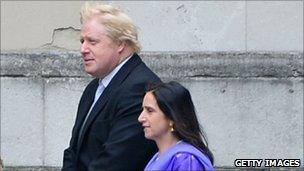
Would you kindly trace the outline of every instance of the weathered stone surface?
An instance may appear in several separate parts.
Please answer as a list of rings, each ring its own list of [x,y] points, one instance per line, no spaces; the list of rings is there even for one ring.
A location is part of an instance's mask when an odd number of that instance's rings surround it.
[[[178,79],[202,77],[239,77],[243,78],[252,77],[274,77],[278,78],[297,77],[303,77],[303,53],[299,52],[246,52],[176,52],[172,53],[166,52],[143,52],[141,56],[148,66],[158,74],[161,78],[173,78]],[[77,51],[67,51],[53,50],[48,52],[44,51],[8,52],[1,53],[1,76],[10,76],[15,77],[19,76],[24,77],[88,77],[90,76],[84,72],[81,56]]]
[[[190,91],[196,108],[198,117],[202,126],[208,137],[210,147],[215,156],[215,163],[217,167],[233,166],[234,160],[238,158],[242,159],[255,158],[267,159],[274,158],[295,158],[303,160],[303,108],[303,78],[297,78],[282,79],[272,78],[251,78],[247,79],[231,78],[209,78],[207,79],[204,78],[193,81],[182,81],[181,83],[187,87]]]
[[[247,50],[286,51],[294,50],[303,51],[303,2],[298,0],[296,1],[211,1],[107,1],[106,3],[112,4],[123,9],[133,20],[139,28],[139,39],[142,45],[144,51],[243,51]],[[53,41],[53,45],[68,49],[78,50],[80,45],[78,36],[76,31],[71,30],[67,32],[61,28],[72,27],[76,29],[80,29],[79,14],[79,10],[84,3],[81,1],[1,1],[1,49],[13,49],[36,48],[44,45]]]
[[[303,76],[303,53],[286,53],[264,52],[266,53],[258,52],[250,52],[246,53],[240,52],[215,52],[217,53],[209,52],[183,52],[179,53],[145,53],[143,56],[144,61],[156,72],[162,77],[176,78],[185,79],[183,78],[212,77],[218,78],[227,77],[245,78],[250,77],[274,77],[278,78],[285,77],[294,77]]]
[[[296,50],[303,51],[303,1],[246,1],[246,13],[247,11],[246,20],[246,45],[248,51],[255,50],[253,51],[268,50],[277,51]]]
[[[20,53],[1,53],[1,76],[24,77],[61,77],[65,76],[74,77],[83,77],[88,75],[83,71],[81,66],[82,62],[79,53],[75,52],[71,52],[56,50],[48,52],[39,51]]]
[[[44,126],[45,132],[45,166],[55,166],[62,165],[63,155],[63,151],[68,147],[71,136],[71,132],[76,116],[77,109],[80,98],[85,86],[87,85],[91,78],[62,78],[45,78],[45,101],[44,105],[45,111],[45,122]]]
[[[43,108],[43,88],[42,79],[28,78],[6,78],[0,78],[1,84],[1,134],[1,158],[3,159],[4,165],[25,165],[23,166],[32,165],[43,165],[44,131],[43,127],[45,123],[44,121]]]

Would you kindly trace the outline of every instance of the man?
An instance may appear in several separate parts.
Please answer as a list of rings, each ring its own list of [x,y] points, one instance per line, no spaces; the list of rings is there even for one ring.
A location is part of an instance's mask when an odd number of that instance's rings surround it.
[[[81,13],[81,22],[82,26],[80,39],[81,43],[81,52],[84,63],[85,72],[97,78],[90,82],[84,91],[79,103],[77,115],[71,138],[70,145],[64,152],[63,166],[62,170],[79,170],[83,171],[88,170],[143,170],[148,161],[156,151],[156,146],[152,142],[145,139],[143,131],[137,119],[142,109],[142,100],[147,84],[160,82],[159,78],[145,65],[137,54],[140,50],[137,38],[137,30],[130,18],[118,9],[108,5],[94,5],[86,3],[82,8]]]

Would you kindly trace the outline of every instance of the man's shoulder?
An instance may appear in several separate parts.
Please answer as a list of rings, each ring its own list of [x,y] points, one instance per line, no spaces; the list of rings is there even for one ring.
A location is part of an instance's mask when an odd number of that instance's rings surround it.
[[[161,81],[161,79],[152,71],[147,67],[145,66],[139,66],[133,70],[128,76],[124,81],[123,85],[127,88],[131,88],[133,91],[140,87],[140,89],[143,88],[145,89],[149,84],[153,84],[160,83]],[[143,91],[145,91],[144,89]]]
[[[85,93],[92,90],[96,89],[98,85],[98,80],[99,79],[95,78],[93,79],[85,86],[84,93]]]
[[[160,80],[160,79],[154,71],[153,71],[142,61],[141,63],[134,68],[133,68],[128,77],[128,79],[132,81],[133,82],[147,82],[151,81],[156,82],[154,81],[159,82]]]
[[[86,87],[88,88],[92,88],[97,86],[99,81],[99,79],[97,78],[93,78]]]
[[[141,96],[145,93],[148,86],[152,84],[156,84],[161,82],[161,79],[153,72],[152,72],[144,63],[139,65],[131,71],[128,75],[121,83],[119,87],[115,92],[124,96],[137,94]]]

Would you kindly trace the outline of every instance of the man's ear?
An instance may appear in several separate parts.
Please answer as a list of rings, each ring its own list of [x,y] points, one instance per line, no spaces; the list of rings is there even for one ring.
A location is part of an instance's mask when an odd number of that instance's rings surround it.
[[[126,46],[126,42],[125,41],[122,41],[118,42],[118,52],[121,53],[122,53]]]

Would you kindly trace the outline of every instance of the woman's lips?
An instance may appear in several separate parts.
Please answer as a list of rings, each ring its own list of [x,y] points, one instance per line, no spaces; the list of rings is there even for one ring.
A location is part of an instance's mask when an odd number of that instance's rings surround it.
[[[144,131],[145,130],[151,126],[143,126]]]

